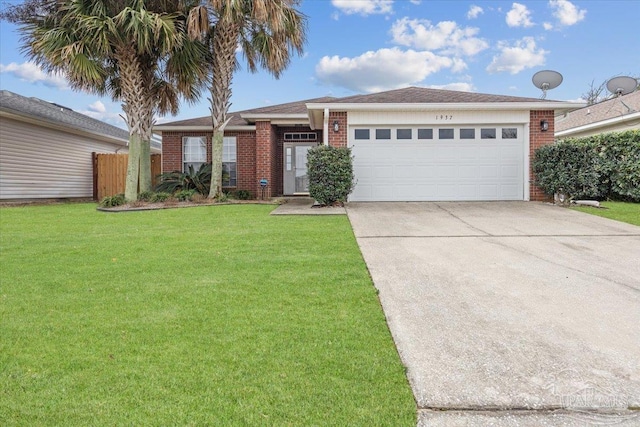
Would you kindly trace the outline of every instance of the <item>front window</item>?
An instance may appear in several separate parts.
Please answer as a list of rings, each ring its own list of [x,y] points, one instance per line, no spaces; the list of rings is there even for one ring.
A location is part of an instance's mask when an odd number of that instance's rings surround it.
[[[237,148],[236,137],[224,137],[223,142],[223,178],[224,178],[222,183],[223,187],[237,187]]]
[[[206,151],[206,137],[183,137],[183,172],[189,172],[189,166],[193,166],[194,171],[198,170],[202,164],[206,163],[207,158]]]

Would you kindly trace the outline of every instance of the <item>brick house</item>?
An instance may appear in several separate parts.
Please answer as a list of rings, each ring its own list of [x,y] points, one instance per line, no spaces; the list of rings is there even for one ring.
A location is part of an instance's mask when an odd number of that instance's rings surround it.
[[[267,196],[307,194],[306,154],[309,149],[320,144],[351,147],[354,158],[354,171],[357,182],[350,201],[502,200],[540,200],[545,196],[531,183],[530,158],[537,147],[554,142],[554,116],[578,108],[583,104],[516,97],[410,87],[383,92],[339,98],[324,97],[229,113],[231,120],[225,130],[223,163],[230,176],[223,186],[230,190],[249,190],[254,196],[261,195],[260,179],[268,180]],[[190,164],[209,162],[212,131],[211,118],[207,116],[158,125],[153,130],[163,138],[163,171],[184,170]]]

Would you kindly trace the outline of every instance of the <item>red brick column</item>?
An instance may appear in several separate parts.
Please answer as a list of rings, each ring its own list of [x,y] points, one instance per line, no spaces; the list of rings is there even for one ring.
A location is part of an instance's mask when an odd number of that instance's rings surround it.
[[[256,173],[254,187],[258,197],[262,196],[262,190],[258,181],[264,178],[268,180],[269,184],[265,193],[265,197],[271,197],[271,189],[275,182],[273,178],[275,157],[275,132],[272,131],[272,127],[270,121],[256,121]]]
[[[554,143],[554,110],[547,110],[543,111],[530,111],[530,185],[530,201],[547,201],[551,199],[541,190],[532,183],[535,179],[532,166],[535,150],[542,146]],[[548,122],[548,131],[541,131],[541,123],[544,119]]]
[[[336,112],[330,111],[329,116],[329,127],[328,131],[329,135],[328,141],[330,146],[337,147],[346,147],[348,138],[347,131],[348,133],[347,124],[347,112]],[[334,131],[334,122],[337,121],[339,126],[339,131],[337,132]]]

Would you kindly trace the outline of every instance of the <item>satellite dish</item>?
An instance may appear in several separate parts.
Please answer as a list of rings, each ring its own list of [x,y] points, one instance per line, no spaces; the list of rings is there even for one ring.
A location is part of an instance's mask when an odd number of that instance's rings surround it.
[[[543,70],[535,73],[532,79],[533,84],[537,87],[543,91],[542,99],[545,99],[547,91],[553,89],[557,87],[561,84],[563,80],[563,76],[558,72],[550,70]]]
[[[635,91],[638,85],[638,82],[635,78],[626,76],[618,76],[620,77],[615,77],[609,80],[606,85],[608,90],[613,94],[617,96],[625,95]]]

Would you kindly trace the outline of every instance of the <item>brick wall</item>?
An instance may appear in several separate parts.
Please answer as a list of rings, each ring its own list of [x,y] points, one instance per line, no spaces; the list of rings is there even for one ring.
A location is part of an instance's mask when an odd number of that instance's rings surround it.
[[[532,163],[535,150],[542,146],[554,143],[554,110],[547,110],[543,111],[530,111],[530,163]],[[533,184],[535,177],[530,166],[530,200],[535,201],[546,201],[550,198],[544,194],[538,187]],[[546,120],[549,126],[547,131],[541,131],[540,121]]]
[[[347,147],[347,112],[337,112],[329,111],[329,145],[335,147]],[[338,121],[339,128],[339,132],[334,132],[334,121]]]
[[[255,197],[256,193],[255,181],[256,183],[256,164],[255,160],[256,148],[256,139],[254,131],[246,132],[226,132],[224,136],[236,136],[237,140],[237,186],[229,189],[245,190],[250,191]],[[207,141],[207,162],[211,162],[211,145],[213,133],[205,131],[196,131],[192,132],[163,132],[162,139],[162,150],[163,154],[162,167],[162,172],[170,172],[176,170],[182,170],[183,166],[182,161],[182,138],[188,136],[201,137],[205,137]]]

